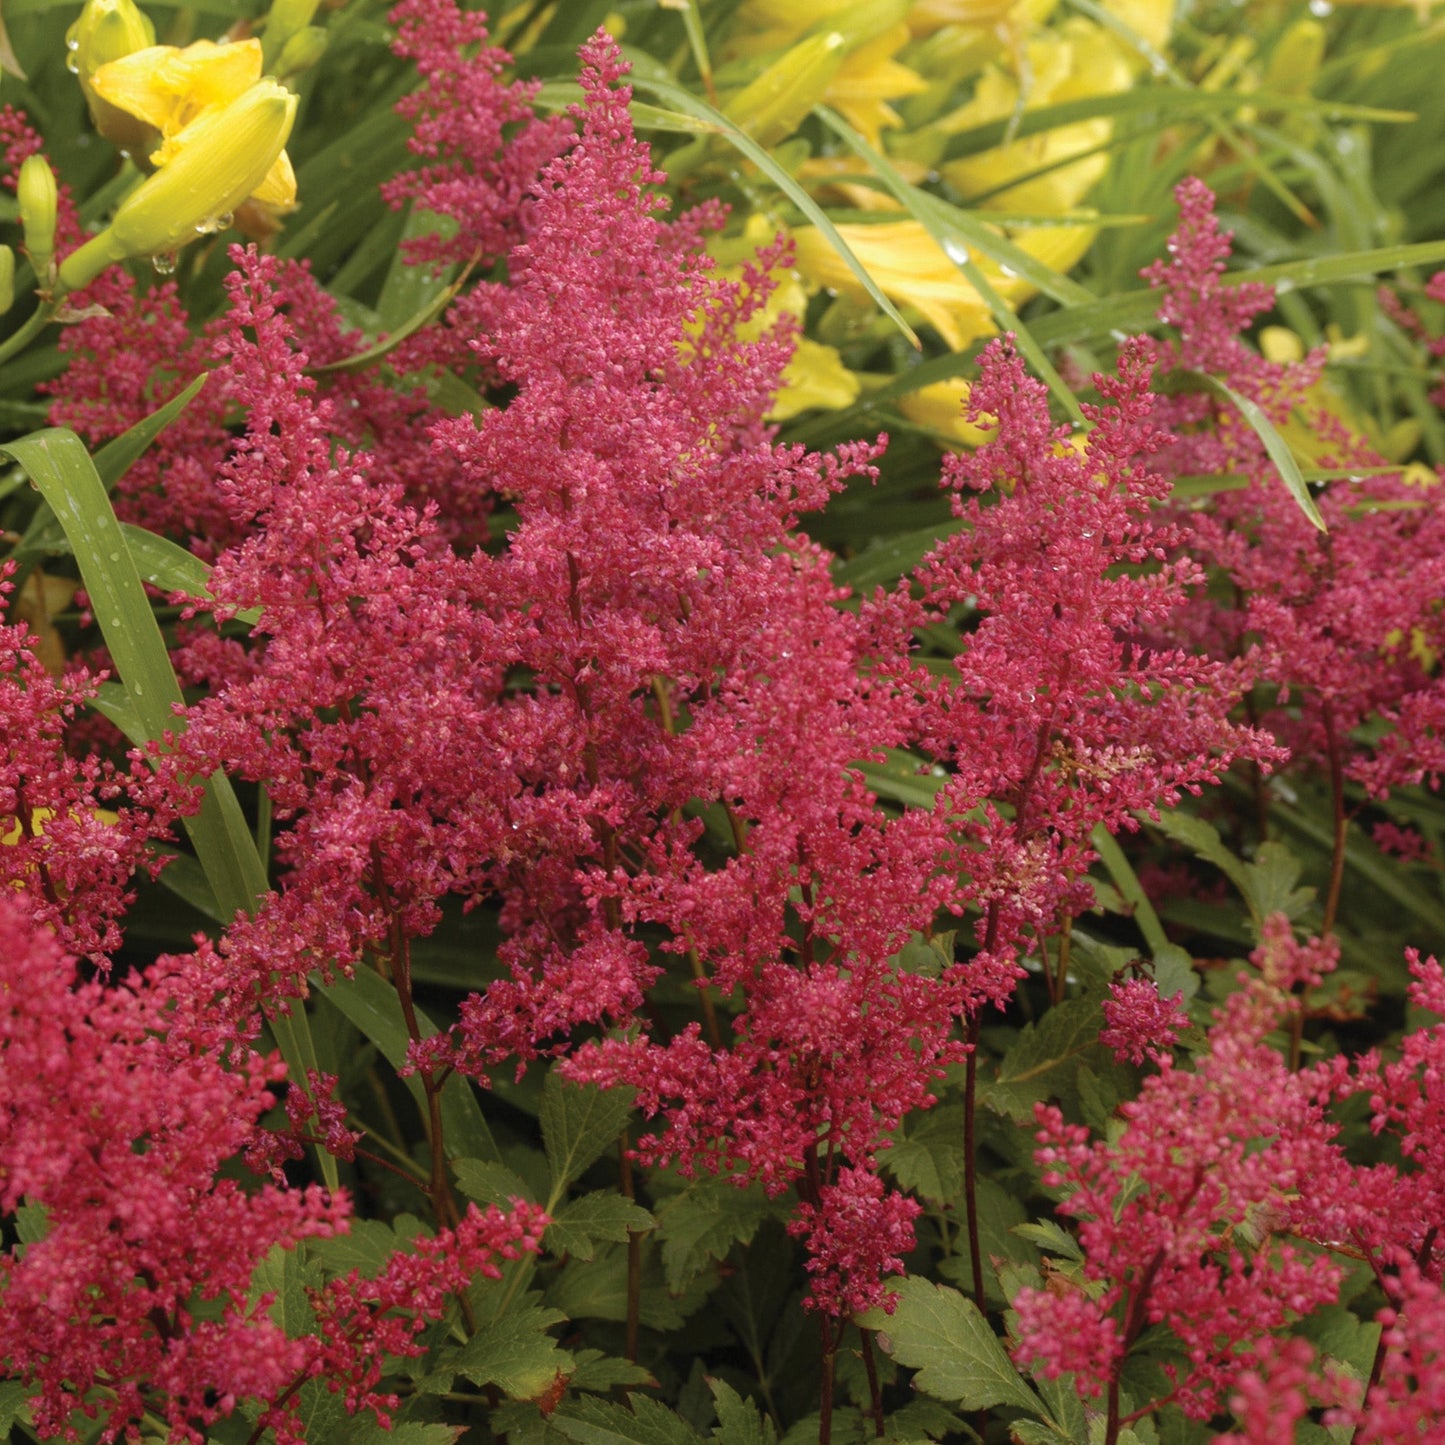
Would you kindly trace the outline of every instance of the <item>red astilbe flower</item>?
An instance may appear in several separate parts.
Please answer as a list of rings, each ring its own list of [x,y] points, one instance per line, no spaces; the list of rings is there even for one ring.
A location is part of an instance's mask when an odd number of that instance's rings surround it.
[[[23,624],[0,623],[0,898],[8,895],[34,919],[53,927],[66,949],[100,963],[120,944],[119,920],[133,897],[128,885],[136,868],[147,866],[145,844],[156,830],[148,813],[126,806],[125,783],[109,764],[93,757],[75,758],[64,749],[67,728],[100,681],[81,671],[59,680],[47,673],[34,649],[34,639]],[[13,563],[0,564],[0,610],[11,596]]]
[[[1148,1060],[1159,1064],[1169,1056],[1179,1035],[1188,1025],[1181,992],[1165,1000],[1153,980],[1139,978],[1113,982],[1102,1006],[1106,1026],[1099,1034],[1100,1043],[1113,1051],[1118,1062],[1129,1062],[1138,1065]]]
[[[1422,661],[1445,646],[1445,615],[1436,602],[1445,587],[1445,513],[1436,486],[1416,484],[1400,473],[1330,481],[1311,488],[1328,532],[1318,532],[1288,493],[1261,441],[1236,408],[1210,396],[1183,394],[1162,403],[1161,417],[1177,435],[1160,464],[1172,474],[1243,472],[1250,485],[1212,497],[1208,510],[1187,513],[1191,550],[1232,585],[1190,612],[1190,635],[1231,657],[1253,646],[1261,680],[1275,690],[1260,718],[1306,767],[1330,760],[1376,795],[1445,773],[1445,686]],[[1381,467],[1389,463],[1314,397],[1325,359],[1322,351],[1289,365],[1268,362],[1241,338],[1244,327],[1273,302],[1272,291],[1256,284],[1226,285],[1222,273],[1231,238],[1218,227],[1209,190],[1193,179],[1179,186],[1180,225],[1170,243],[1170,256],[1144,273],[1161,292],[1160,318],[1179,327],[1178,341],[1147,343],[1161,370],[1208,372],[1260,406],[1277,426],[1297,413],[1326,445],[1318,460],[1322,468]],[[1374,716],[1393,726],[1372,746],[1354,734]]]
[[[852,765],[906,734],[904,702],[870,681],[864,662],[881,646],[902,649],[903,634],[838,610],[825,555],[797,536],[794,523],[869,461],[864,447],[830,460],[774,445],[762,422],[787,351],[776,335],[740,345],[736,333],[763,303],[769,257],[733,284],[712,277],[698,242],[713,213],[664,224],[647,150],[633,137],[616,49],[600,36],[585,49],[577,142],[542,172],[524,241],[507,257],[508,284],[487,290],[493,316],[476,354],[516,394],[506,407],[437,429],[484,486],[506,491],[520,518],[503,553],[473,558],[469,596],[508,629],[509,663],[536,684],[496,709],[515,792],[503,805],[507,831],[495,865],[509,975],[467,1001],[453,1041],[431,1044],[470,1074],[565,1043],[568,1031],[607,1014],[625,1022],[656,973],[641,939],[660,936],[663,955],[688,956],[713,1000],[739,991],[733,1046],[693,1025],[665,1042],[648,1030],[584,1048],[567,1067],[573,1076],[634,1086],[662,1127],[639,1147],[645,1159],[681,1158],[686,1169],[732,1166],[778,1193],[799,1181],[819,1209],[844,1208],[839,1169],[868,1169],[880,1139],[906,1109],[924,1104],[943,1061],[955,1055],[952,989],[899,973],[889,960],[913,930],[927,926],[944,892],[935,868],[940,827],[926,816],[888,827]],[[898,1248],[883,1237],[855,1279],[875,1282]],[[725,831],[709,838],[697,809],[710,803]]]
[[[1120,1106],[1125,1128],[1112,1142],[1090,1141],[1087,1129],[1066,1123],[1057,1107],[1036,1106],[1045,1185],[1066,1191],[1059,1211],[1077,1220],[1086,1278],[1102,1288],[1073,1290],[1062,1326],[1057,1291],[1025,1289],[1014,1302],[1020,1318],[1015,1356],[1051,1377],[1072,1371],[1080,1394],[1108,1393],[1114,1411],[1123,1359],[1146,1326],[1164,1324],[1178,1337],[1187,1362],[1165,1365],[1178,1404],[1190,1418],[1209,1418],[1252,1362],[1259,1341],[1296,1318],[1334,1300],[1342,1271],[1316,1252],[1280,1238],[1285,1231],[1306,1232],[1317,1218],[1310,1199],[1349,1186],[1350,1166],[1333,1139],[1338,1127],[1326,1117],[1330,1080],[1292,1072],[1264,1039],[1296,1002],[1273,982],[1251,979],[1217,1011],[1206,1051],[1191,1069],[1175,1068],[1166,1056],[1137,1099]],[[1253,956],[1262,968],[1270,953],[1266,945]]]
[[[1202,576],[1196,565],[1176,555],[1180,532],[1151,515],[1169,484],[1144,463],[1165,439],[1155,423],[1149,362],[1137,344],[1123,348],[1117,377],[1095,377],[1104,405],[1085,408],[1092,429],[1079,445],[1049,420],[1047,395],[1005,340],[986,349],[969,403],[969,417],[993,432],[978,450],[945,459],[943,480],[958,493],[953,510],[968,526],[933,549],[914,574],[923,594],[913,613],[916,623],[940,620],[955,606],[967,608],[955,675],[935,681],[920,674],[922,744],[951,771],[938,806],[956,817],[982,805],[978,820],[966,825],[955,864],[966,881],[954,906],[978,906],[984,955],[974,967],[978,994],[1001,1002],[1013,985],[1012,953],[1025,929],[1047,927],[1059,911],[1078,912],[1093,900],[1083,876],[1092,860],[1091,830],[1133,828],[1135,811],[1152,812],[1213,781],[1234,756],[1271,757],[1263,738],[1226,720],[1248,679],[1243,670],[1150,643]]]
[[[247,1303],[252,1272],[273,1247],[332,1233],[346,1219],[346,1202],[316,1189],[244,1188],[216,1170],[248,1144],[281,1073],[279,1063],[194,1026],[195,997],[186,971],[164,958],[146,973],[111,986],[76,981],[74,964],[46,931],[32,927],[13,900],[0,895],[0,1211],[9,1216],[23,1204],[39,1212],[40,1236],[0,1258],[0,1364],[39,1390],[31,1405],[36,1427],[46,1439],[79,1440],[71,1415],[105,1415],[104,1442],[119,1439],[148,1411],[162,1416],[179,1440],[201,1441],[201,1429],[233,1410],[239,1398],[274,1399],[286,1386],[306,1356],[267,1316],[268,1299]]]

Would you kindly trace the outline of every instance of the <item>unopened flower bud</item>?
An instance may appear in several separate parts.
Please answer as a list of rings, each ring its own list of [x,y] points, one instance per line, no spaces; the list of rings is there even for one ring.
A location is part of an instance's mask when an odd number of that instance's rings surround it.
[[[834,31],[809,36],[793,46],[725,105],[724,112],[762,145],[774,144],[790,136],[815,105],[819,103],[846,55],[846,39],[841,33]]]
[[[69,66],[76,74],[97,131],[112,144],[141,161],[155,144],[157,134],[151,127],[102,98],[92,86],[92,75],[102,66],[155,44],[154,25],[131,0],[88,0],[78,20],[68,29],[66,40],[70,53]]]
[[[273,0],[266,22],[262,38],[265,58],[268,68],[277,68],[279,59],[288,43],[311,25],[320,0]]]
[[[53,259],[57,219],[58,191],[54,174],[45,158],[37,153],[28,157],[21,166],[17,186],[18,205],[24,234],[24,245],[39,283],[44,288]]]
[[[290,37],[281,51],[274,68],[274,72],[278,78],[285,78],[312,68],[320,61],[327,47],[327,33],[322,27],[308,26]]]
[[[168,257],[197,236],[215,230],[235,209],[262,187],[285,145],[295,119],[297,97],[272,80],[260,80],[232,102],[203,115],[167,142],[165,163],[123,201],[109,227],[66,258],[60,269],[61,284],[70,291],[85,285],[110,264],[130,257]]]
[[[0,314],[7,313],[15,301],[15,253],[9,245],[0,245]]]

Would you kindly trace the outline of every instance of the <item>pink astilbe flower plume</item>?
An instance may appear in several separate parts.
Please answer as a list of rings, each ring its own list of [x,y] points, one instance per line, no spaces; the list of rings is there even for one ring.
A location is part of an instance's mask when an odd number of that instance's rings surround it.
[[[1116,1139],[1090,1142],[1088,1129],[1068,1124],[1055,1106],[1037,1106],[1044,1184],[1064,1191],[1060,1212],[1077,1220],[1088,1290],[1071,1295],[1072,1328],[1059,1329],[1054,1292],[1026,1288],[1015,1301],[1020,1323],[1015,1356],[1051,1377],[1072,1370],[1080,1394],[1106,1393],[1116,1423],[1120,1374],[1126,1354],[1148,1325],[1168,1325],[1183,1348],[1184,1362],[1165,1364],[1176,1401],[1190,1418],[1208,1419],[1245,1375],[1261,1342],[1287,1324],[1334,1299],[1342,1270],[1327,1257],[1287,1236],[1311,1231],[1316,1218],[1310,1197],[1346,1187],[1351,1167],[1334,1139],[1338,1126],[1327,1117],[1328,1082],[1292,1071],[1265,1039],[1290,1007],[1290,996],[1269,982],[1253,978],[1217,1011],[1206,1052],[1187,1070],[1162,1057],[1160,1073],[1146,1079],[1140,1097],[1119,1107],[1125,1126]]]
[[[1187,632],[1222,655],[1237,656],[1251,647],[1260,679],[1273,692],[1258,699],[1260,719],[1304,766],[1334,766],[1374,794],[1445,775],[1445,683],[1425,663],[1445,646],[1445,615],[1437,601],[1445,587],[1445,512],[1426,487],[1398,472],[1332,480],[1311,487],[1328,532],[1317,531],[1290,494],[1259,437],[1237,408],[1210,395],[1185,392],[1162,401],[1160,416],[1177,436],[1158,462],[1170,475],[1237,472],[1249,477],[1248,487],[1215,495],[1208,509],[1182,514],[1192,552],[1231,583],[1192,611]],[[1299,362],[1273,363],[1261,357],[1240,333],[1274,300],[1270,289],[1253,283],[1226,284],[1222,273],[1231,238],[1219,229],[1208,188],[1193,179],[1177,188],[1181,219],[1168,256],[1144,273],[1161,294],[1160,317],[1180,328],[1178,341],[1146,341],[1160,372],[1205,372],[1228,384],[1282,427],[1297,413],[1325,446],[1316,464],[1329,468],[1384,468],[1389,462],[1318,398],[1317,389],[1325,359],[1322,349]],[[1391,724],[1368,743],[1358,729],[1374,717]]]
[[[268,1299],[247,1303],[252,1274],[271,1249],[334,1232],[346,1220],[347,1202],[315,1188],[290,1189],[217,1177],[218,1167],[248,1144],[283,1072],[278,1062],[235,1043],[220,1048],[199,1020],[188,971],[163,958],[145,975],[113,985],[78,982],[73,964],[46,930],[34,927],[12,900],[0,893],[0,1214],[27,1205],[41,1223],[38,1238],[0,1259],[0,1363],[39,1390],[31,1404],[36,1427],[46,1439],[78,1439],[71,1413],[105,1414],[104,1441],[117,1440],[149,1409],[167,1421],[178,1439],[200,1441],[202,1428],[233,1409],[238,1397],[275,1398],[306,1360],[305,1347],[288,1339],[267,1314]],[[101,1405],[90,1392],[104,1384]]]
[[[1105,404],[1085,408],[1092,429],[1078,445],[1049,419],[1046,390],[1026,372],[1007,340],[986,349],[969,402],[969,416],[993,432],[984,446],[944,461],[944,482],[957,492],[953,510],[968,525],[927,555],[914,575],[923,595],[913,613],[918,624],[943,618],[952,607],[966,607],[962,648],[950,678],[919,677],[922,745],[951,770],[938,805],[956,816],[980,809],[965,829],[955,864],[966,881],[955,904],[980,908],[983,954],[974,969],[978,994],[1001,1001],[1013,987],[1010,959],[1024,931],[1089,906],[1093,896],[1083,877],[1093,859],[1091,830],[1134,828],[1136,811],[1152,812],[1216,779],[1234,756],[1272,757],[1265,739],[1227,720],[1249,679],[1242,669],[1158,645],[1156,637],[1203,574],[1177,552],[1180,532],[1152,515],[1169,484],[1146,464],[1166,439],[1155,420],[1149,362],[1136,344],[1121,351],[1118,376],[1094,378]]]

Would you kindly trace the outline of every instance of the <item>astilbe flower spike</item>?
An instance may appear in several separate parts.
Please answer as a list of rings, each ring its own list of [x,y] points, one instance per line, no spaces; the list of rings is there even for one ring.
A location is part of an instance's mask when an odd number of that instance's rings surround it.
[[[911,606],[915,625],[944,619],[954,607],[967,609],[953,677],[918,676],[920,746],[950,770],[937,806],[955,817],[968,816],[953,863],[964,881],[953,906],[979,908],[982,953],[973,966],[975,992],[1000,1003],[1013,988],[1012,956],[1026,930],[1047,928],[1059,913],[1078,913],[1093,897],[1083,877],[1093,859],[1092,830],[1136,827],[1135,812],[1153,813],[1214,780],[1235,756],[1271,760],[1267,740],[1227,719],[1250,677],[1237,665],[1210,661],[1158,643],[1158,635],[1201,579],[1199,567],[1178,555],[1179,531],[1152,514],[1170,484],[1147,464],[1167,439],[1155,420],[1149,360],[1137,343],[1122,349],[1117,376],[1094,378],[1105,404],[1085,408],[1092,430],[1078,443],[1049,419],[1047,395],[1005,339],[986,348],[969,401],[969,419],[990,430],[986,443],[943,464],[955,512],[968,525],[926,556],[914,575],[922,598]]]
[[[125,1436],[146,1409],[162,1416],[180,1439],[200,1442],[202,1428],[231,1411],[240,1397],[274,1399],[306,1361],[305,1349],[268,1317],[269,1298],[248,1302],[253,1271],[270,1250],[342,1228],[348,1201],[314,1187],[291,1189],[261,1182],[249,1190],[216,1171],[248,1144],[283,1072],[278,1060],[257,1054],[234,1039],[218,1044],[188,970],[163,958],[144,975],[113,983],[83,982],[55,939],[0,893],[0,1214],[27,1206],[36,1234],[23,1249],[0,1257],[0,1364],[38,1389],[31,1406],[36,1427],[46,1439],[79,1440],[72,1414],[104,1415],[103,1441]]]
[[[1107,1393],[1112,1430],[1118,1431],[1120,1373],[1126,1353],[1147,1325],[1167,1324],[1182,1345],[1184,1360],[1164,1367],[1174,1386],[1172,1397],[1190,1418],[1209,1418],[1247,1373],[1263,1340],[1288,1323],[1335,1298],[1341,1268],[1311,1247],[1286,1240],[1286,1233],[1318,1234],[1314,1199],[1348,1187],[1350,1165],[1334,1138],[1339,1126],[1328,1118],[1329,1079],[1292,1071],[1265,1039],[1294,1003],[1278,982],[1254,976],[1216,1012],[1208,1047],[1191,1068],[1176,1067],[1166,1055],[1138,1098],[1119,1107],[1125,1126],[1116,1139],[1090,1142],[1087,1129],[1067,1123],[1056,1106],[1037,1105],[1044,1184],[1065,1191],[1059,1211],[1079,1221],[1077,1234],[1085,1256],[1084,1281],[1068,1297],[1067,1328],[1060,1328],[1057,1291],[1026,1289],[1013,1301],[1019,1317],[1015,1357],[1053,1376],[1072,1371],[1080,1395]],[[1252,957],[1263,968],[1270,950],[1265,945]]]
[[[1445,617],[1436,601],[1445,587],[1445,509],[1435,503],[1430,489],[1401,472],[1338,478],[1310,488],[1328,531],[1316,530],[1287,490],[1261,440],[1234,405],[1186,390],[1161,401],[1160,418],[1176,435],[1158,464],[1171,474],[1244,473],[1249,486],[1212,497],[1210,508],[1181,515],[1191,552],[1230,581],[1175,624],[1176,634],[1231,658],[1250,652],[1264,690],[1255,697],[1258,716],[1302,766],[1325,765],[1376,794],[1445,775],[1445,684],[1424,663],[1445,644]],[[1200,181],[1190,179],[1177,188],[1181,217],[1168,256],[1144,272],[1161,294],[1160,318],[1180,328],[1178,340],[1144,342],[1162,374],[1208,373],[1258,405],[1275,426],[1285,427],[1297,412],[1322,446],[1316,463],[1323,468],[1383,469],[1389,462],[1318,398],[1324,351],[1295,362],[1269,362],[1244,340],[1242,331],[1274,298],[1267,286],[1226,282],[1222,271],[1231,243],[1214,216],[1214,197]],[[1360,726],[1376,716],[1391,725],[1367,742]]]

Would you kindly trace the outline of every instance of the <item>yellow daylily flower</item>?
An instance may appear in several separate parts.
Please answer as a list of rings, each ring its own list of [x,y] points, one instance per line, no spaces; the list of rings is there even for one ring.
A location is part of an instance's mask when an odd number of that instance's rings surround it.
[[[921,76],[893,58],[912,38],[905,18],[909,0],[781,0],[748,0],[741,10],[729,49],[736,55],[756,55],[794,45],[801,37],[832,33],[840,36],[847,49],[821,96],[876,146],[882,129],[903,124],[889,102],[922,92],[928,87]]]
[[[160,145],[147,158],[158,169],[170,163],[197,134],[190,128],[242,98],[262,78],[263,56],[261,42],[255,38],[223,44],[203,40],[181,49],[168,46],[149,46],[101,66],[91,76],[91,87],[101,99],[153,127],[161,135]],[[295,203],[295,176],[283,149],[251,196],[269,207],[287,208]]]
[[[982,196],[981,204],[992,208],[1050,215],[1072,211],[1109,166],[1106,154],[1086,154],[1109,141],[1113,123],[1104,117],[1060,127],[946,164],[942,173],[965,196]],[[1112,36],[1082,20],[1039,35],[1026,46],[1027,68],[1032,78],[1021,94],[1024,110],[1126,90],[1133,81],[1131,67]],[[1015,116],[1020,106],[1020,84],[1016,76],[995,65],[981,77],[973,99],[939,124],[949,134]],[[1057,167],[1042,175],[1008,184],[1051,165]],[[1070,164],[1059,164],[1076,155],[1082,158]]]
[[[971,392],[970,383],[962,378],[950,378],[923,387],[901,398],[898,403],[900,411],[912,422],[931,431],[946,448],[954,451],[961,445],[976,447],[984,443],[992,433],[965,419],[965,411]]]
[[[295,116],[297,97],[272,80],[257,81],[227,105],[209,108],[170,139],[166,162],[123,200],[109,226],[64,259],[59,271],[60,285],[70,291],[85,285],[109,265],[131,257],[171,255],[188,242],[229,222],[230,213],[249,199],[285,205],[294,197],[294,179],[288,162],[278,170]]]
[[[844,364],[837,349],[803,335],[800,324],[793,355],[785,369],[767,418],[773,421],[784,421],[810,409],[840,409],[857,400],[861,382]],[[787,316],[801,323],[808,301],[806,289],[796,274],[775,269],[772,275],[774,286],[763,308],[739,329],[739,340],[755,340]],[[740,238],[719,241],[711,248],[721,260],[752,253],[772,241],[778,231],[764,217],[756,215],[750,217]],[[737,277],[742,274],[739,266],[727,265],[720,270],[723,276]]]
[[[892,58],[911,39],[907,24],[900,22],[857,48],[845,59],[827,90],[826,99],[861,133],[875,146],[879,144],[882,129],[902,126],[902,119],[888,102],[921,93],[927,89],[927,82],[913,70]]]
[[[956,264],[918,221],[909,220],[871,225],[839,225],[837,230],[879,287],[892,301],[915,308],[953,349],[961,349],[979,337],[997,330],[986,304]],[[807,281],[860,301],[868,299],[866,291],[828,240],[814,228],[803,228],[795,236],[797,267]],[[1077,261],[1093,241],[1093,227],[1051,227],[1023,232],[1014,243],[1056,270],[1065,271]],[[978,256],[978,264],[1000,295],[1015,307],[1034,294],[1034,288],[1017,276],[1006,275],[986,257]]]

